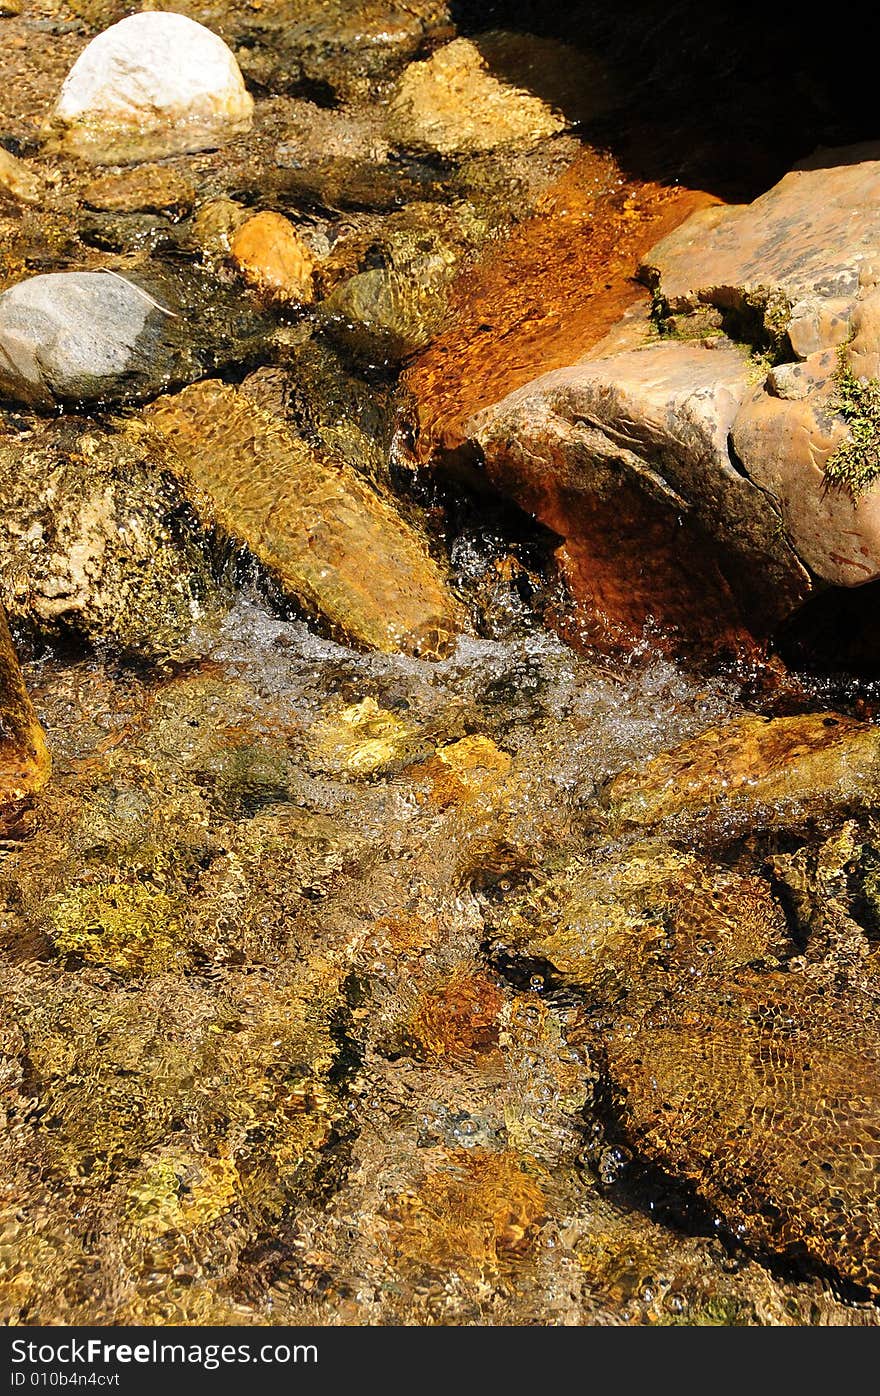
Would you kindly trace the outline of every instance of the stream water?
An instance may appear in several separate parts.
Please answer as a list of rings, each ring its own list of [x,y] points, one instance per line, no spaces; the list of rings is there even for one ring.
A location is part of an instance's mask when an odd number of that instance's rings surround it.
[[[356,183],[358,161],[312,148],[290,168],[277,149],[295,123],[326,145],[323,122],[370,111],[361,52],[327,40],[329,96],[310,71],[305,40],[292,56],[244,5],[176,5],[238,40],[258,108],[254,134],[222,151],[165,162],[198,187],[197,207],[222,198],[285,211],[324,259],[327,294],[357,270],[391,266],[414,282],[454,245],[452,298],[428,309],[411,345],[389,358],[307,313],[273,315],[261,341],[219,369],[323,451],[335,450],[412,518],[449,572],[468,619],[452,654],[439,662],[354,650],[299,617],[248,554],[211,541],[207,551],[220,599],[158,656],[79,620],[52,628],[13,614],[27,682],[53,753],[48,789],[5,822],[0,878],[4,1136],[0,1140],[0,1310],[10,1323],[631,1324],[875,1324],[869,1294],[796,1254],[781,1258],[749,1244],[686,1184],[646,1165],[610,1123],[607,1084],[588,1029],[589,998],[540,956],[523,953],[511,929],[527,897],[574,860],[591,876],[641,855],[641,837],[609,826],[601,802],[609,778],[746,711],[874,713],[874,682],[853,671],[821,674],[811,631],[798,652],[814,673],[681,662],[660,651],[649,629],[626,653],[574,648],[557,636],[569,602],[552,566],[553,537],[496,496],[471,493],[449,459],[442,482],[410,469],[417,451],[399,446],[417,392],[430,445],[453,448],[460,415],[572,346],[582,353],[641,291],[630,280],[635,247],[657,236],[655,220],[696,196],[751,197],[783,170],[794,135],[782,127],[773,150],[723,164],[727,131],[711,131],[683,171],[677,88],[637,142],[629,93],[618,147],[608,140],[614,113],[575,121],[535,152],[382,167],[392,193],[384,203]],[[50,177],[47,207],[0,210],[0,286],[35,272],[84,266],[214,277],[218,320],[243,289],[193,241],[196,217],[95,210],[91,171],[59,158],[38,159],[35,126],[75,53],[126,6],[26,2],[0,23],[0,69],[6,104],[0,139]],[[767,876],[768,860],[835,835],[841,819],[818,807],[759,831],[677,829],[670,845],[728,874]],[[0,445],[23,449],[45,428],[34,413],[4,407]],[[434,38],[498,27],[499,16],[446,12]],[[548,101],[568,60],[546,48],[537,57]],[[623,37],[598,28],[610,74]],[[473,347],[488,304],[497,310],[496,335]],[[545,24],[542,43],[574,42],[561,22]],[[117,431],[114,414],[95,413],[100,430]],[[292,5],[285,34],[310,10]]]

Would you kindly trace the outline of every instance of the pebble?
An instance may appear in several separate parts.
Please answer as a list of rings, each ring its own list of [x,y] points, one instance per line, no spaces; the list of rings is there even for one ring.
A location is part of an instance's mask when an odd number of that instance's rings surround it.
[[[313,278],[314,260],[310,250],[301,239],[290,222],[277,212],[264,211],[247,220],[236,232],[231,244],[232,260],[245,280],[256,289],[270,298],[285,302],[308,303],[313,299]]]

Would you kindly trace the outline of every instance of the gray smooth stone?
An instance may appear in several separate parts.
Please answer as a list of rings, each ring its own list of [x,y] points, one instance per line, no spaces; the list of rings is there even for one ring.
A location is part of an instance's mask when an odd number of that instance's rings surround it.
[[[172,347],[165,342],[165,332],[176,318],[146,292],[115,273],[74,271],[36,276],[15,285],[0,294],[0,397],[39,407],[68,402],[98,402],[140,397],[163,388],[172,358]]]

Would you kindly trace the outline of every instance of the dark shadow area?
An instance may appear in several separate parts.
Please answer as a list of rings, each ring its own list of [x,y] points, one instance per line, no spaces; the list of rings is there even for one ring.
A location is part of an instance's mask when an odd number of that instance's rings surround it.
[[[832,587],[812,597],[780,629],[775,638],[775,648],[788,667],[825,675],[847,674],[866,680],[880,680],[880,580],[855,588]]]
[[[750,200],[817,148],[880,139],[880,109],[875,101],[874,57],[867,6],[849,6],[830,22],[817,23],[785,6],[706,5],[699,0],[674,0],[662,7],[650,0],[614,2],[590,0],[453,0],[451,10],[461,33],[474,37],[495,29],[521,31],[568,44],[586,54],[582,72],[567,64],[561,91],[559,71],[538,52],[524,74],[521,46],[490,43],[486,55],[497,75],[528,86],[534,93],[560,105],[587,140],[609,148],[628,173],[639,178],[698,186],[729,200]],[[614,91],[614,105],[600,114],[589,115],[597,77],[593,60],[598,60],[601,77]]]

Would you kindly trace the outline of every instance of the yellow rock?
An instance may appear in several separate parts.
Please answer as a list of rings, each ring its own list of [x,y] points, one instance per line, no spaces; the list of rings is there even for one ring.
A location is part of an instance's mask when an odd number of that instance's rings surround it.
[[[168,1152],[160,1160],[147,1168],[143,1177],[132,1188],[129,1195],[131,1220],[137,1229],[148,1235],[158,1236],[170,1232],[188,1235],[197,1227],[211,1223],[229,1209],[236,1201],[238,1176],[234,1163],[228,1158],[201,1157],[194,1154]]]
[[[880,790],[880,729],[830,712],[769,719],[750,714],[704,732],[670,752],[654,757],[641,768],[621,773],[608,785],[603,798],[613,817],[628,823],[650,825],[679,812],[711,809],[753,812],[770,807],[829,801],[861,804],[874,802]]]
[[[0,608],[0,805],[20,799],[35,793],[44,787],[50,776],[51,760],[43,732],[26,689],[4,612]]]
[[[154,974],[187,967],[191,957],[183,941],[182,909],[167,895],[146,885],[115,882],[99,882],[73,888],[56,898],[51,908],[52,938],[60,955],[77,955],[87,962],[103,966],[123,974]]]
[[[389,138],[401,145],[427,148],[443,155],[484,151],[508,144],[527,145],[564,129],[564,118],[530,93],[494,78],[477,46],[466,39],[457,39],[435,52],[427,61],[410,64],[403,75],[389,111]]]
[[[468,1275],[494,1271],[526,1255],[549,1209],[542,1170],[534,1159],[508,1150],[497,1152],[478,1148],[449,1151],[442,1166],[427,1175],[420,1188],[395,1198],[389,1208],[390,1250],[399,1268],[426,1267]]]
[[[512,767],[512,758],[489,738],[481,735],[472,735],[439,748],[433,757],[419,768],[419,775],[429,778],[431,782],[430,800],[442,807],[461,804],[479,795],[490,795],[496,792],[502,779],[508,775]]]
[[[42,182],[27,165],[0,146],[0,198],[6,197],[12,200],[32,204],[39,203],[42,193]]]
[[[272,298],[288,302],[309,303],[313,298],[313,279],[314,259],[290,222],[278,213],[264,211],[247,220],[236,232],[231,243],[232,260],[245,280],[259,291]]]
[[[346,706],[339,713],[316,724],[314,750],[318,759],[336,769],[343,769],[359,775],[373,774],[405,754],[414,730],[393,713],[380,707],[374,698],[368,697],[360,702]]]
[[[452,651],[460,611],[439,568],[429,554],[425,540],[347,466],[327,464],[281,423],[235,390],[215,380],[206,380],[154,403],[146,414],[174,446],[169,465],[178,475],[203,523],[246,545],[308,613],[324,615],[333,632],[362,647],[439,659]]]

